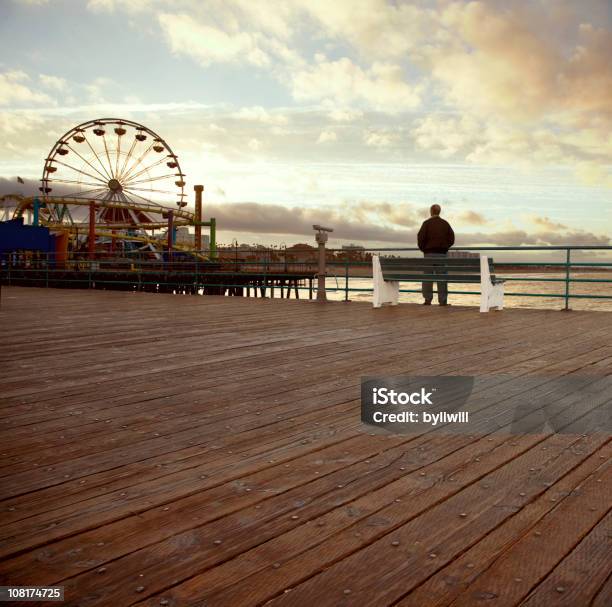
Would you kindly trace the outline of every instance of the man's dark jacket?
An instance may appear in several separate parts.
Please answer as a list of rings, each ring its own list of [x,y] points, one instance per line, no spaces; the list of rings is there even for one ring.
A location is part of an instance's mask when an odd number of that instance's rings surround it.
[[[425,253],[432,253],[445,254],[455,241],[455,236],[450,224],[439,216],[433,216],[423,222],[418,234],[418,248]]]

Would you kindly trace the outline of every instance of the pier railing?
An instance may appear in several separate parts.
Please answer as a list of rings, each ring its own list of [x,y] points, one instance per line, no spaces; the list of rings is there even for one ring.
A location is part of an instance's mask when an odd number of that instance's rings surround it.
[[[51,286],[168,292],[261,296],[266,297],[289,297],[291,292],[297,297],[302,290],[312,299],[317,290],[316,280],[318,265],[316,249],[304,249],[220,247],[212,259],[206,249],[197,253],[137,251],[125,252],[98,252],[92,256],[86,252],[55,254],[15,251],[0,258],[0,267],[3,283],[37,286]],[[484,254],[494,258],[496,273],[501,274],[507,283],[506,296],[525,298],[549,298],[562,301],[564,309],[569,309],[571,300],[612,300],[612,246],[541,246],[501,247],[453,247],[453,255]],[[421,255],[417,248],[326,249],[327,280],[326,289],[336,299],[349,301],[354,293],[371,293],[371,256],[375,254],[399,257],[416,257]],[[549,283],[560,286],[558,290],[546,292],[529,289],[515,290],[512,285]],[[460,296],[481,294],[478,290],[454,290],[451,277],[448,293]],[[421,293],[420,284],[402,283],[400,293]],[[580,285],[599,286],[601,293],[578,293],[575,286]],[[546,259],[525,261],[532,253],[546,254]],[[500,261],[497,256],[512,253],[518,260]],[[441,282],[444,278],[431,276],[418,281]],[[599,276],[584,276],[588,273]]]
[[[469,253],[488,256],[494,259],[496,273],[501,274],[507,283],[557,283],[562,287],[558,292],[518,291],[509,288],[505,294],[510,297],[543,298],[561,299],[565,310],[570,308],[570,300],[612,300],[612,246],[501,246],[455,247],[451,250],[453,255]],[[340,263],[333,260],[327,264],[343,272],[342,279],[345,299],[349,299],[351,292],[372,292],[373,288],[354,288],[349,285],[353,268],[366,266],[371,268],[371,260],[361,261],[346,259]],[[560,256],[560,260],[516,261],[498,261],[495,257],[497,253],[519,253],[521,259],[529,253],[542,252]],[[360,249],[360,253],[366,255],[390,255],[402,257],[417,257],[423,255],[417,247],[399,249],[395,248]],[[572,285],[581,284],[604,285],[610,288],[603,294],[572,292]],[[480,291],[468,290],[454,290],[450,287],[447,293],[458,295],[480,295]],[[575,274],[587,272],[611,273],[607,277],[584,278]],[[445,282],[444,276],[424,277],[420,282]],[[530,271],[539,271],[543,273],[556,273],[562,276],[529,276]],[[400,293],[421,293],[421,288],[400,288]],[[510,272],[514,274],[522,273],[522,276],[506,276]],[[584,261],[585,256],[591,256],[593,260]],[[346,253],[345,249],[335,249],[339,251]],[[603,256],[607,257],[607,261],[601,260]],[[452,285],[452,277],[448,282]]]

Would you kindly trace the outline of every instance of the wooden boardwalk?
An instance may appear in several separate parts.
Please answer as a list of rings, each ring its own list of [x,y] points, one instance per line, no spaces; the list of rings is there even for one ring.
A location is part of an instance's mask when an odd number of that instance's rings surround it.
[[[612,605],[611,546],[612,445],[607,434],[454,435],[441,433],[384,437],[364,432],[359,423],[359,385],[361,375],[446,374],[498,377],[490,397],[502,399],[508,377],[523,378],[525,393],[567,374],[591,378],[593,387],[612,374],[612,313],[510,309],[481,316],[475,308],[403,305],[374,311],[369,304],[296,301],[4,287],[0,312],[1,425],[0,578],[5,585],[64,585],[67,605],[112,607],[143,606],[388,606],[416,607],[448,605],[608,607]]]

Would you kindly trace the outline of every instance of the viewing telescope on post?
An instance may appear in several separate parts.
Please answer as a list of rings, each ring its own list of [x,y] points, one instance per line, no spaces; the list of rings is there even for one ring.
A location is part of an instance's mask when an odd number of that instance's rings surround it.
[[[328,233],[333,232],[333,228],[329,228],[316,224],[312,228],[317,232],[315,238],[318,245],[318,271],[317,294],[316,300],[320,302],[324,302],[327,300],[325,287],[326,271],[326,256],[325,245],[328,240]]]

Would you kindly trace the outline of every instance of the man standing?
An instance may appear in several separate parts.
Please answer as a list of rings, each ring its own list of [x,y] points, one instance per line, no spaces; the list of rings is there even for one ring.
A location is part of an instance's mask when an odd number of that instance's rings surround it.
[[[436,269],[436,266],[444,266],[447,256],[448,249],[454,244],[455,238],[454,233],[449,223],[440,217],[441,208],[437,203],[430,207],[430,218],[424,221],[418,233],[418,247],[424,254],[424,258],[432,258],[433,267],[429,267],[425,273],[429,274],[446,275],[445,269]],[[431,305],[433,297],[433,281],[422,282],[422,291],[424,299],[424,305]],[[447,282],[444,280],[437,283],[439,305],[447,306]],[[441,260],[436,263],[436,259]]]

